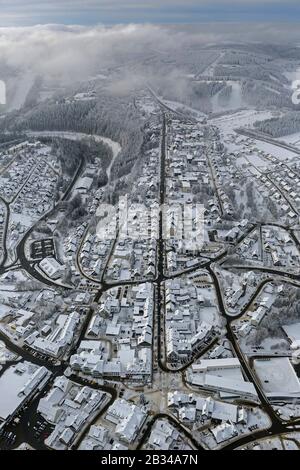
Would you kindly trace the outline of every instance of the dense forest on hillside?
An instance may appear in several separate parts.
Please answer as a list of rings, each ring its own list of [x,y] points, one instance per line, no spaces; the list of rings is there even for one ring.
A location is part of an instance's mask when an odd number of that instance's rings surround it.
[[[292,112],[278,118],[274,118],[262,121],[255,122],[254,127],[258,130],[264,133],[276,138],[281,137],[295,133],[300,132],[300,113],[296,112]]]
[[[20,132],[28,130],[37,131],[73,131],[99,135],[107,137],[120,143],[122,150],[118,156],[112,169],[112,177],[119,177],[129,173],[140,153],[143,140],[142,126],[140,122],[140,118],[133,104],[133,100],[129,98],[124,99],[103,95],[96,101],[88,101],[68,102],[64,100],[41,103],[23,114],[17,113],[10,113],[7,117],[3,119],[0,125],[2,130],[7,130],[15,132]]]

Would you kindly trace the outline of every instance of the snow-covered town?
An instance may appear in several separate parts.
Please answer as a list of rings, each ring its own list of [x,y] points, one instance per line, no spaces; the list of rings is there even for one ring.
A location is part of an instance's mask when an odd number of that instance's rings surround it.
[[[40,100],[25,104],[15,115],[5,112],[0,120],[0,222],[0,449],[113,451],[190,452],[217,450],[300,449],[300,122],[286,108],[288,77],[282,74],[285,66],[291,71],[300,66],[300,57],[290,60],[264,47],[255,53],[249,45],[221,48],[213,43],[202,53],[203,69],[195,71],[194,48],[188,46],[187,58],[170,56],[169,60],[158,59],[155,47],[148,58],[170,68],[174,61],[183,65],[175,80],[189,84],[189,95],[178,99],[149,74],[146,84],[139,78],[127,95],[122,86],[129,69],[111,65],[75,85],[51,91],[56,82],[38,84]],[[263,63],[276,94],[281,96],[281,108],[275,99],[247,102],[255,82],[258,97],[268,92],[258,71]],[[129,68],[137,64],[128,60]]]

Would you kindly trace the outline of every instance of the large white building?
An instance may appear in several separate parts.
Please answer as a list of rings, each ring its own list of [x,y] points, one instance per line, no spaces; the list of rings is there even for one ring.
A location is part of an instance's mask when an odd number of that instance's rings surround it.
[[[45,258],[40,262],[39,266],[42,271],[50,278],[54,280],[56,280],[61,277],[61,276],[63,272],[63,266],[54,258]]]
[[[12,417],[23,404],[37,391],[41,390],[50,377],[50,372],[44,367],[39,367],[28,362],[22,362],[8,368],[0,377],[0,420],[6,420]]]

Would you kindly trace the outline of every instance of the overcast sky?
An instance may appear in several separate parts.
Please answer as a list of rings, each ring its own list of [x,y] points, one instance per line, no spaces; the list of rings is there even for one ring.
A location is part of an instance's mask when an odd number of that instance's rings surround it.
[[[294,22],[300,20],[300,0],[294,0],[166,0],[38,0],[0,0],[0,26],[25,26],[54,23],[92,25],[102,23],[106,24],[131,23],[190,23],[220,21],[232,22],[245,21],[261,21],[265,22],[284,21],[290,21]]]

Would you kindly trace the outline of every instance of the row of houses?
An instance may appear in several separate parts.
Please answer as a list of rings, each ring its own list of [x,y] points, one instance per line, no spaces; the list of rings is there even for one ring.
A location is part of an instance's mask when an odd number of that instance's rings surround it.
[[[72,382],[64,376],[60,376],[55,379],[53,386],[46,396],[40,400],[37,410],[47,422],[54,425],[54,429],[45,442],[48,447],[57,450],[66,450],[71,448],[71,446],[80,434],[87,422],[91,421],[105,403],[107,398],[107,394],[99,390],[95,390],[86,386],[81,386]]]

